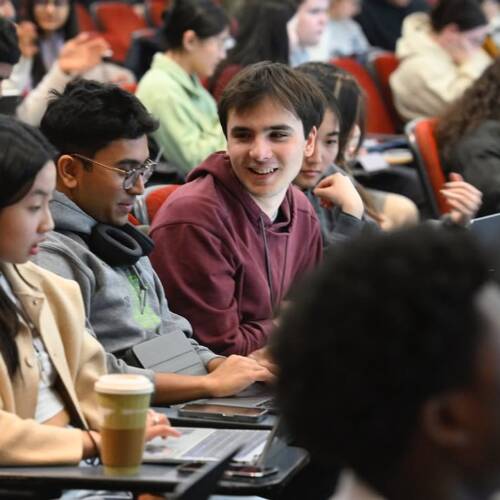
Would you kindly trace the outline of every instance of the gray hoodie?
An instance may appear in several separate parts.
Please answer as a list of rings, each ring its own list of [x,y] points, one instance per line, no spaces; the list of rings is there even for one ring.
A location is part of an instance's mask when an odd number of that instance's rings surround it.
[[[181,331],[189,338],[192,345],[205,365],[217,356],[208,349],[199,345],[192,337],[192,327],[186,319],[170,311],[160,282],[147,257],[143,257],[133,266],[112,267],[92,253],[84,239],[90,233],[97,222],[62,193],[56,192],[51,205],[51,210],[55,224],[55,229],[41,245],[39,254],[33,259],[37,264],[58,274],[63,277],[75,280],[80,285],[90,330],[101,343],[108,354],[108,371],[113,372],[126,372],[141,373],[152,379],[153,373],[149,370],[144,370],[127,366],[118,356],[131,347],[155,336]]]

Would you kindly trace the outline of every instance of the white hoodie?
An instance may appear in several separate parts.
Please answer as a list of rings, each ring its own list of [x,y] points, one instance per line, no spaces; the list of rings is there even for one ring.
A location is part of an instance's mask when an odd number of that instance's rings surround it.
[[[397,110],[404,119],[409,120],[419,117],[434,116],[441,114],[449,103],[461,96],[465,89],[479,77],[492,60],[482,49],[478,50],[475,55],[463,64],[457,65],[450,56],[432,37],[432,29],[429,16],[425,13],[415,13],[408,16],[404,21],[402,31],[402,37],[397,41],[396,51],[400,64],[397,70],[391,75],[390,82]]]

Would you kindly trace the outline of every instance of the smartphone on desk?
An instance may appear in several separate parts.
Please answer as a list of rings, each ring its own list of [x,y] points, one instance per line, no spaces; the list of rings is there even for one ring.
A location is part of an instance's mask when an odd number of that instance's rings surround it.
[[[267,477],[271,475],[276,474],[279,470],[275,467],[262,467],[254,465],[238,464],[233,463],[229,467],[224,473],[224,478],[228,479],[239,478],[245,479],[249,478],[256,479]]]
[[[268,412],[266,409],[260,408],[249,408],[236,406],[213,404],[190,403],[185,405],[178,410],[178,415],[182,417],[191,417],[201,419],[219,419],[237,422],[256,423],[263,419]]]

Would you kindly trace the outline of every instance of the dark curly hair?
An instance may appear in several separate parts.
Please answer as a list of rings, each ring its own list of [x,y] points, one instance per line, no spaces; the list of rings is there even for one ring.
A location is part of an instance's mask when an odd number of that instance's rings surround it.
[[[445,163],[449,163],[452,151],[456,144],[468,133],[476,129],[486,120],[500,120],[500,59],[497,58],[483,73],[473,85],[466,90],[462,96],[453,102],[439,119],[436,129],[436,137],[442,158]]]
[[[427,399],[444,391],[463,386],[474,380],[476,354],[485,329],[474,299],[490,278],[488,261],[466,229],[422,226],[413,229],[352,241],[339,248],[304,287],[302,299],[287,311],[280,329],[271,340],[271,351],[280,369],[277,386],[278,400],[286,424],[299,443],[327,465],[339,464],[351,467],[367,481],[386,477],[407,449],[417,424],[418,410]]]

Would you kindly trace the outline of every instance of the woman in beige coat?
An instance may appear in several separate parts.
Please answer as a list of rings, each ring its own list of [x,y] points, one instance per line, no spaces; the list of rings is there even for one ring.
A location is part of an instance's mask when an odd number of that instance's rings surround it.
[[[97,431],[97,407],[93,386],[97,377],[105,372],[105,357],[101,346],[85,329],[85,315],[79,288],[75,283],[61,278],[28,262],[29,257],[37,253],[39,244],[53,225],[49,209],[49,202],[55,187],[56,173],[52,158],[55,152],[40,132],[11,118],[0,117],[0,251],[0,430],[0,465],[77,464],[81,459],[95,456],[99,454],[100,437]],[[165,417],[155,414],[149,420],[147,437],[173,434]]]

